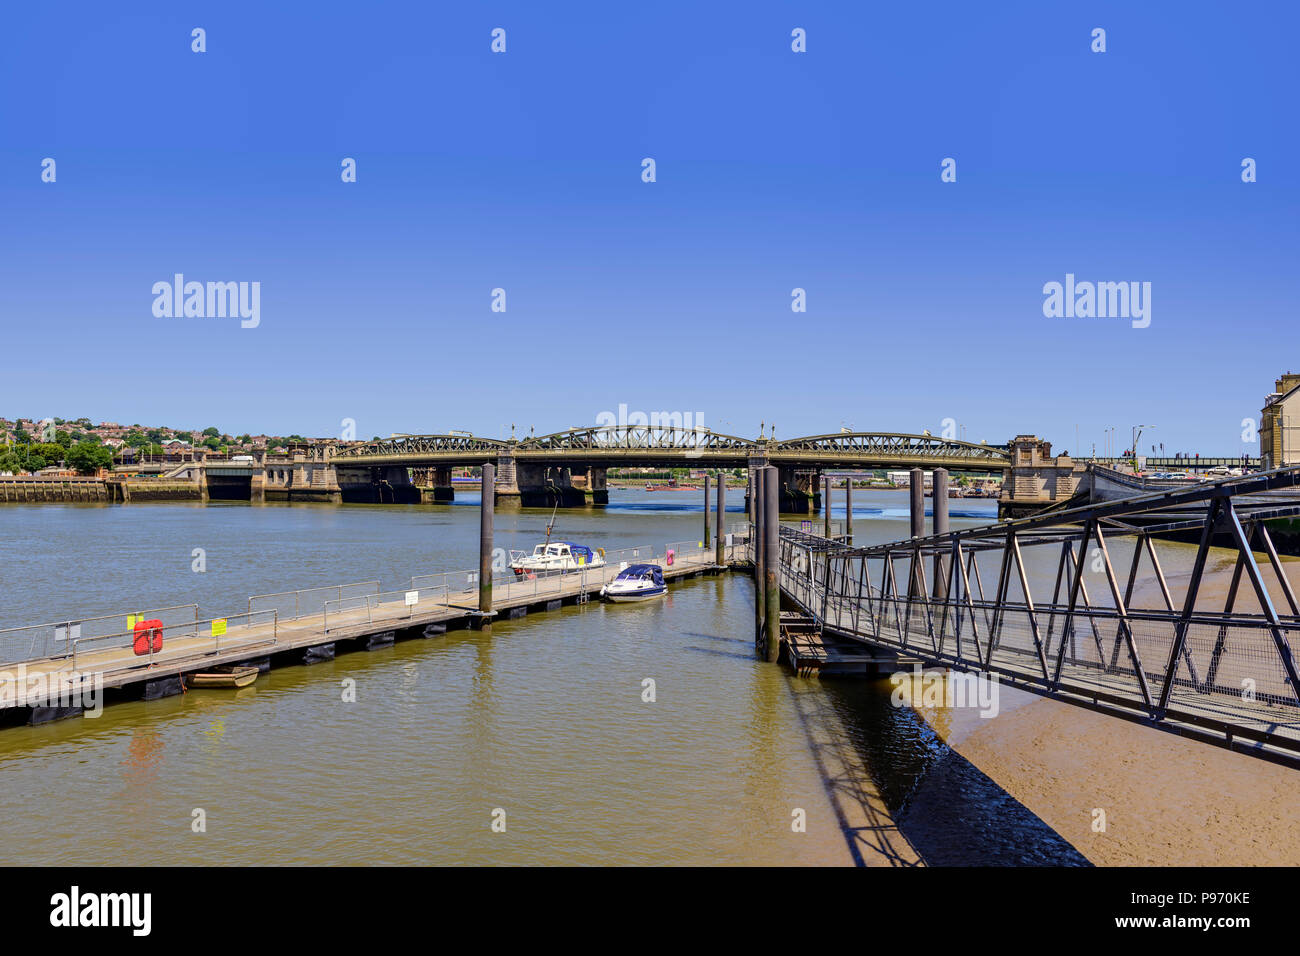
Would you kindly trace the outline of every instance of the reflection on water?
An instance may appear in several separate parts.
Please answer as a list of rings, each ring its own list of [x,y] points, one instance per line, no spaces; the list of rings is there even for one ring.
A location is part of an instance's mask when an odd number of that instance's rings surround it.
[[[752,587],[743,575],[675,583],[667,599],[644,605],[590,605],[339,657],[319,665],[271,670],[245,691],[205,691],[110,707],[101,718],[0,731],[0,786],[23,796],[0,820],[0,838],[14,842],[39,829],[44,863],[466,863],[817,864],[1074,863],[1078,853],[941,743],[912,710],[891,707],[887,683],[805,681],[754,659]],[[0,619],[10,625],[117,608],[198,601],[205,615],[241,606],[249,594],[342,581],[375,580],[396,588],[413,574],[474,565],[478,508],[464,495],[456,506],[32,506],[0,508]],[[697,538],[703,493],[613,489],[610,508],[560,513],[556,528],[565,538],[610,548]],[[891,540],[907,534],[902,496],[859,494],[858,541]],[[527,550],[543,536],[548,510],[498,512],[497,544]],[[740,493],[729,488],[728,522],[743,520]],[[208,551],[208,573],[189,570],[194,546]],[[490,813],[507,810],[507,833],[492,833]],[[191,833],[191,812],[204,808],[208,832]],[[802,809],[808,832],[794,832],[791,818]],[[655,681],[656,701],[642,700],[645,679]],[[355,681],[355,703],[344,700],[343,680]],[[130,554],[102,563],[125,540]],[[985,514],[952,523],[985,523]]]

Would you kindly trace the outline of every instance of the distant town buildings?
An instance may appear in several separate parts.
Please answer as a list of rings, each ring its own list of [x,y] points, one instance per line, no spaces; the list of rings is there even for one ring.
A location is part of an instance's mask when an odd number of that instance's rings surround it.
[[[138,424],[127,425],[106,421],[95,424],[88,418],[69,420],[55,418],[35,419],[22,417],[11,419],[0,417],[0,452],[19,444],[62,444],[66,447],[86,441],[111,448],[115,464],[133,464],[147,459],[186,460],[200,453],[207,455],[235,455],[264,452],[274,455],[286,455],[298,451],[309,451],[317,446],[340,444],[336,438],[312,438],[296,435],[286,436],[213,434],[216,428],[190,430]],[[42,473],[54,473],[57,464],[51,463]],[[51,458],[48,452],[42,457]]]
[[[1266,470],[1300,463],[1300,375],[1288,372],[1275,381],[1275,390],[1266,399],[1261,414],[1259,435],[1260,445],[1261,467]]]

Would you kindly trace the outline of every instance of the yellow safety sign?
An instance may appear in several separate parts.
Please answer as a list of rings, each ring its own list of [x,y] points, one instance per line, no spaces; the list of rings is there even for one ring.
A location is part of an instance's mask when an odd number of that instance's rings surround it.
[[[211,626],[212,636],[215,637],[223,635],[227,632],[227,619],[213,619]]]

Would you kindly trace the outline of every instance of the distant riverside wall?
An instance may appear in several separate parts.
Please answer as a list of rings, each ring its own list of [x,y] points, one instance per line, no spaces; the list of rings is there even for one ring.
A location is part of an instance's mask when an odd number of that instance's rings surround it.
[[[88,477],[0,476],[0,502],[23,503],[56,502],[102,502],[203,500],[203,488],[193,482],[178,481],[107,479]]]
[[[110,500],[123,502],[140,501],[201,501],[205,499],[203,486],[191,481],[144,480],[122,480],[110,482]]]
[[[109,487],[103,480],[91,477],[7,476],[0,476],[0,502],[36,502],[45,501],[90,502],[112,500]]]

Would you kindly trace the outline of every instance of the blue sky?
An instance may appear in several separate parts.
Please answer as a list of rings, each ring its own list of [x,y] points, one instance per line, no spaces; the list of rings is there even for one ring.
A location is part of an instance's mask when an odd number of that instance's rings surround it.
[[[779,438],[839,429],[937,432],[950,417],[975,441],[1033,431],[1074,452],[1102,442],[1104,428],[1154,422],[1143,443],[1206,454],[1254,451],[1239,434],[1281,372],[1300,368],[1296,314],[1299,242],[1296,5],[1162,4],[1046,3],[756,4],[314,4],[297,10],[259,3],[9,5],[0,20],[0,413],[333,436],[350,417],[362,438],[402,431],[565,429],[616,409],[694,411],[716,430],[746,435],[775,420]],[[1042,285],[1070,273],[1082,280],[1151,282],[1151,327],[1135,330],[1126,319],[1044,318]],[[252,330],[229,318],[155,318],[151,287],[180,271],[188,280],[261,282],[261,323]],[[357,183],[340,182],[342,157],[357,160]],[[944,157],[957,159],[957,183],[939,181]],[[1242,158],[1257,160],[1258,183],[1241,182]],[[790,311],[792,288],[806,289],[807,313]],[[807,53],[790,51],[793,28],[807,30]],[[191,52],[192,28],[206,29],[207,52]],[[641,182],[642,158],[656,159],[657,182]],[[43,158],[57,160],[57,182],[41,182]],[[1093,28],[1106,29],[1106,53],[1090,51]],[[490,52],[495,27],[506,29],[507,52]],[[489,309],[496,287],[506,289],[507,312]]]

